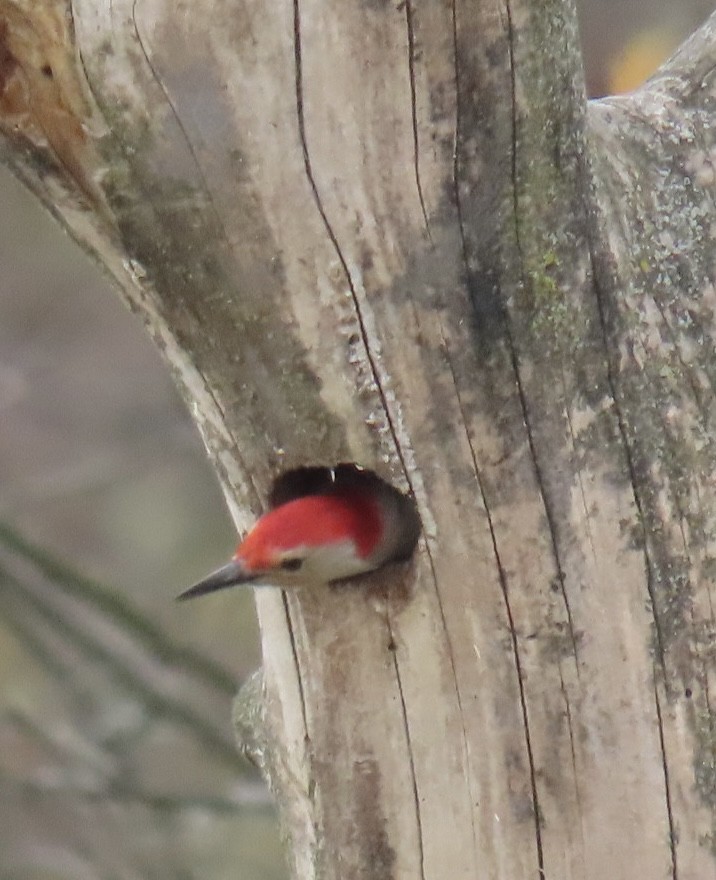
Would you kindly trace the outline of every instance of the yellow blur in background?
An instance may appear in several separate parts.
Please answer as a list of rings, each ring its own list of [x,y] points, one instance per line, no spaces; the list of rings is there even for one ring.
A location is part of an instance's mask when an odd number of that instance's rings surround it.
[[[667,59],[679,45],[678,35],[672,31],[655,28],[639,32],[607,63],[608,93],[613,94],[620,94],[629,92],[637,88],[655,72],[661,63]]]

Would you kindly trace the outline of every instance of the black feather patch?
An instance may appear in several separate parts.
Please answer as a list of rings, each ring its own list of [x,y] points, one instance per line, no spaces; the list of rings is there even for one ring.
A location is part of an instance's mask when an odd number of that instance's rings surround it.
[[[298,498],[329,493],[335,485],[331,474],[336,470],[328,467],[315,466],[311,467],[302,467],[287,471],[277,477],[272,486],[268,500],[269,508],[273,509]]]
[[[340,463],[333,467],[323,466],[300,467],[283,473],[274,481],[269,497],[269,506],[273,509],[297,498],[355,489],[378,492],[386,490],[400,494],[398,490],[388,484],[372,471],[350,463]]]
[[[388,504],[399,521],[399,527],[396,531],[394,546],[390,555],[392,561],[407,560],[413,553],[421,531],[421,525],[414,499],[383,480],[374,472],[352,463],[339,463],[333,467],[311,466],[286,471],[275,480],[268,498],[270,509],[275,508],[298,498],[314,495],[322,495],[356,490],[374,494]]]

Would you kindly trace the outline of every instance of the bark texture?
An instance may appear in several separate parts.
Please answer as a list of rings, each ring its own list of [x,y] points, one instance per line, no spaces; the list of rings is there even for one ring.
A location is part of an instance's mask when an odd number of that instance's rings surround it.
[[[168,357],[213,457],[240,529],[258,512],[273,474],[299,464],[357,461],[416,494],[425,531],[415,562],[357,587],[306,593],[256,592],[263,643],[263,732],[248,748],[260,752],[279,802],[294,877],[368,880],[547,877],[551,880],[650,877],[702,880],[716,871],[716,531],[714,194],[715,187],[716,18],[639,93],[586,106],[573,5],[565,0],[405,0],[401,3],[337,0],[0,0],[0,155],[112,275]]]

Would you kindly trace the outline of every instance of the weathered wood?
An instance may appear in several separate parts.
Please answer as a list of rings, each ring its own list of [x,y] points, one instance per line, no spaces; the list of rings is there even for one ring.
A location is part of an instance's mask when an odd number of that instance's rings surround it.
[[[716,720],[712,706],[715,671],[713,369],[714,308],[713,21],[637,95],[585,106],[573,4],[559,0],[398,3],[123,0],[0,0],[0,154],[111,273],[168,357],[211,452],[240,529],[258,511],[272,476],[284,466],[357,460],[414,492],[425,528],[416,561],[359,587],[290,595],[256,591],[264,654],[262,744],[286,829],[294,876],[302,878],[610,878],[711,876],[716,856]]]

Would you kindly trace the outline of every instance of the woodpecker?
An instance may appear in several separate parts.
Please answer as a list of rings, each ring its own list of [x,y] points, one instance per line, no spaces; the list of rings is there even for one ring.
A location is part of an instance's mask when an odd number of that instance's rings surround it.
[[[310,467],[287,472],[274,483],[269,500],[269,508],[239,544],[231,561],[185,591],[177,598],[183,600],[240,584],[264,584],[285,587],[325,584],[350,578],[372,571],[392,562],[407,560],[413,554],[420,532],[420,522],[414,501],[370,471],[351,464],[340,464],[332,468]]]

